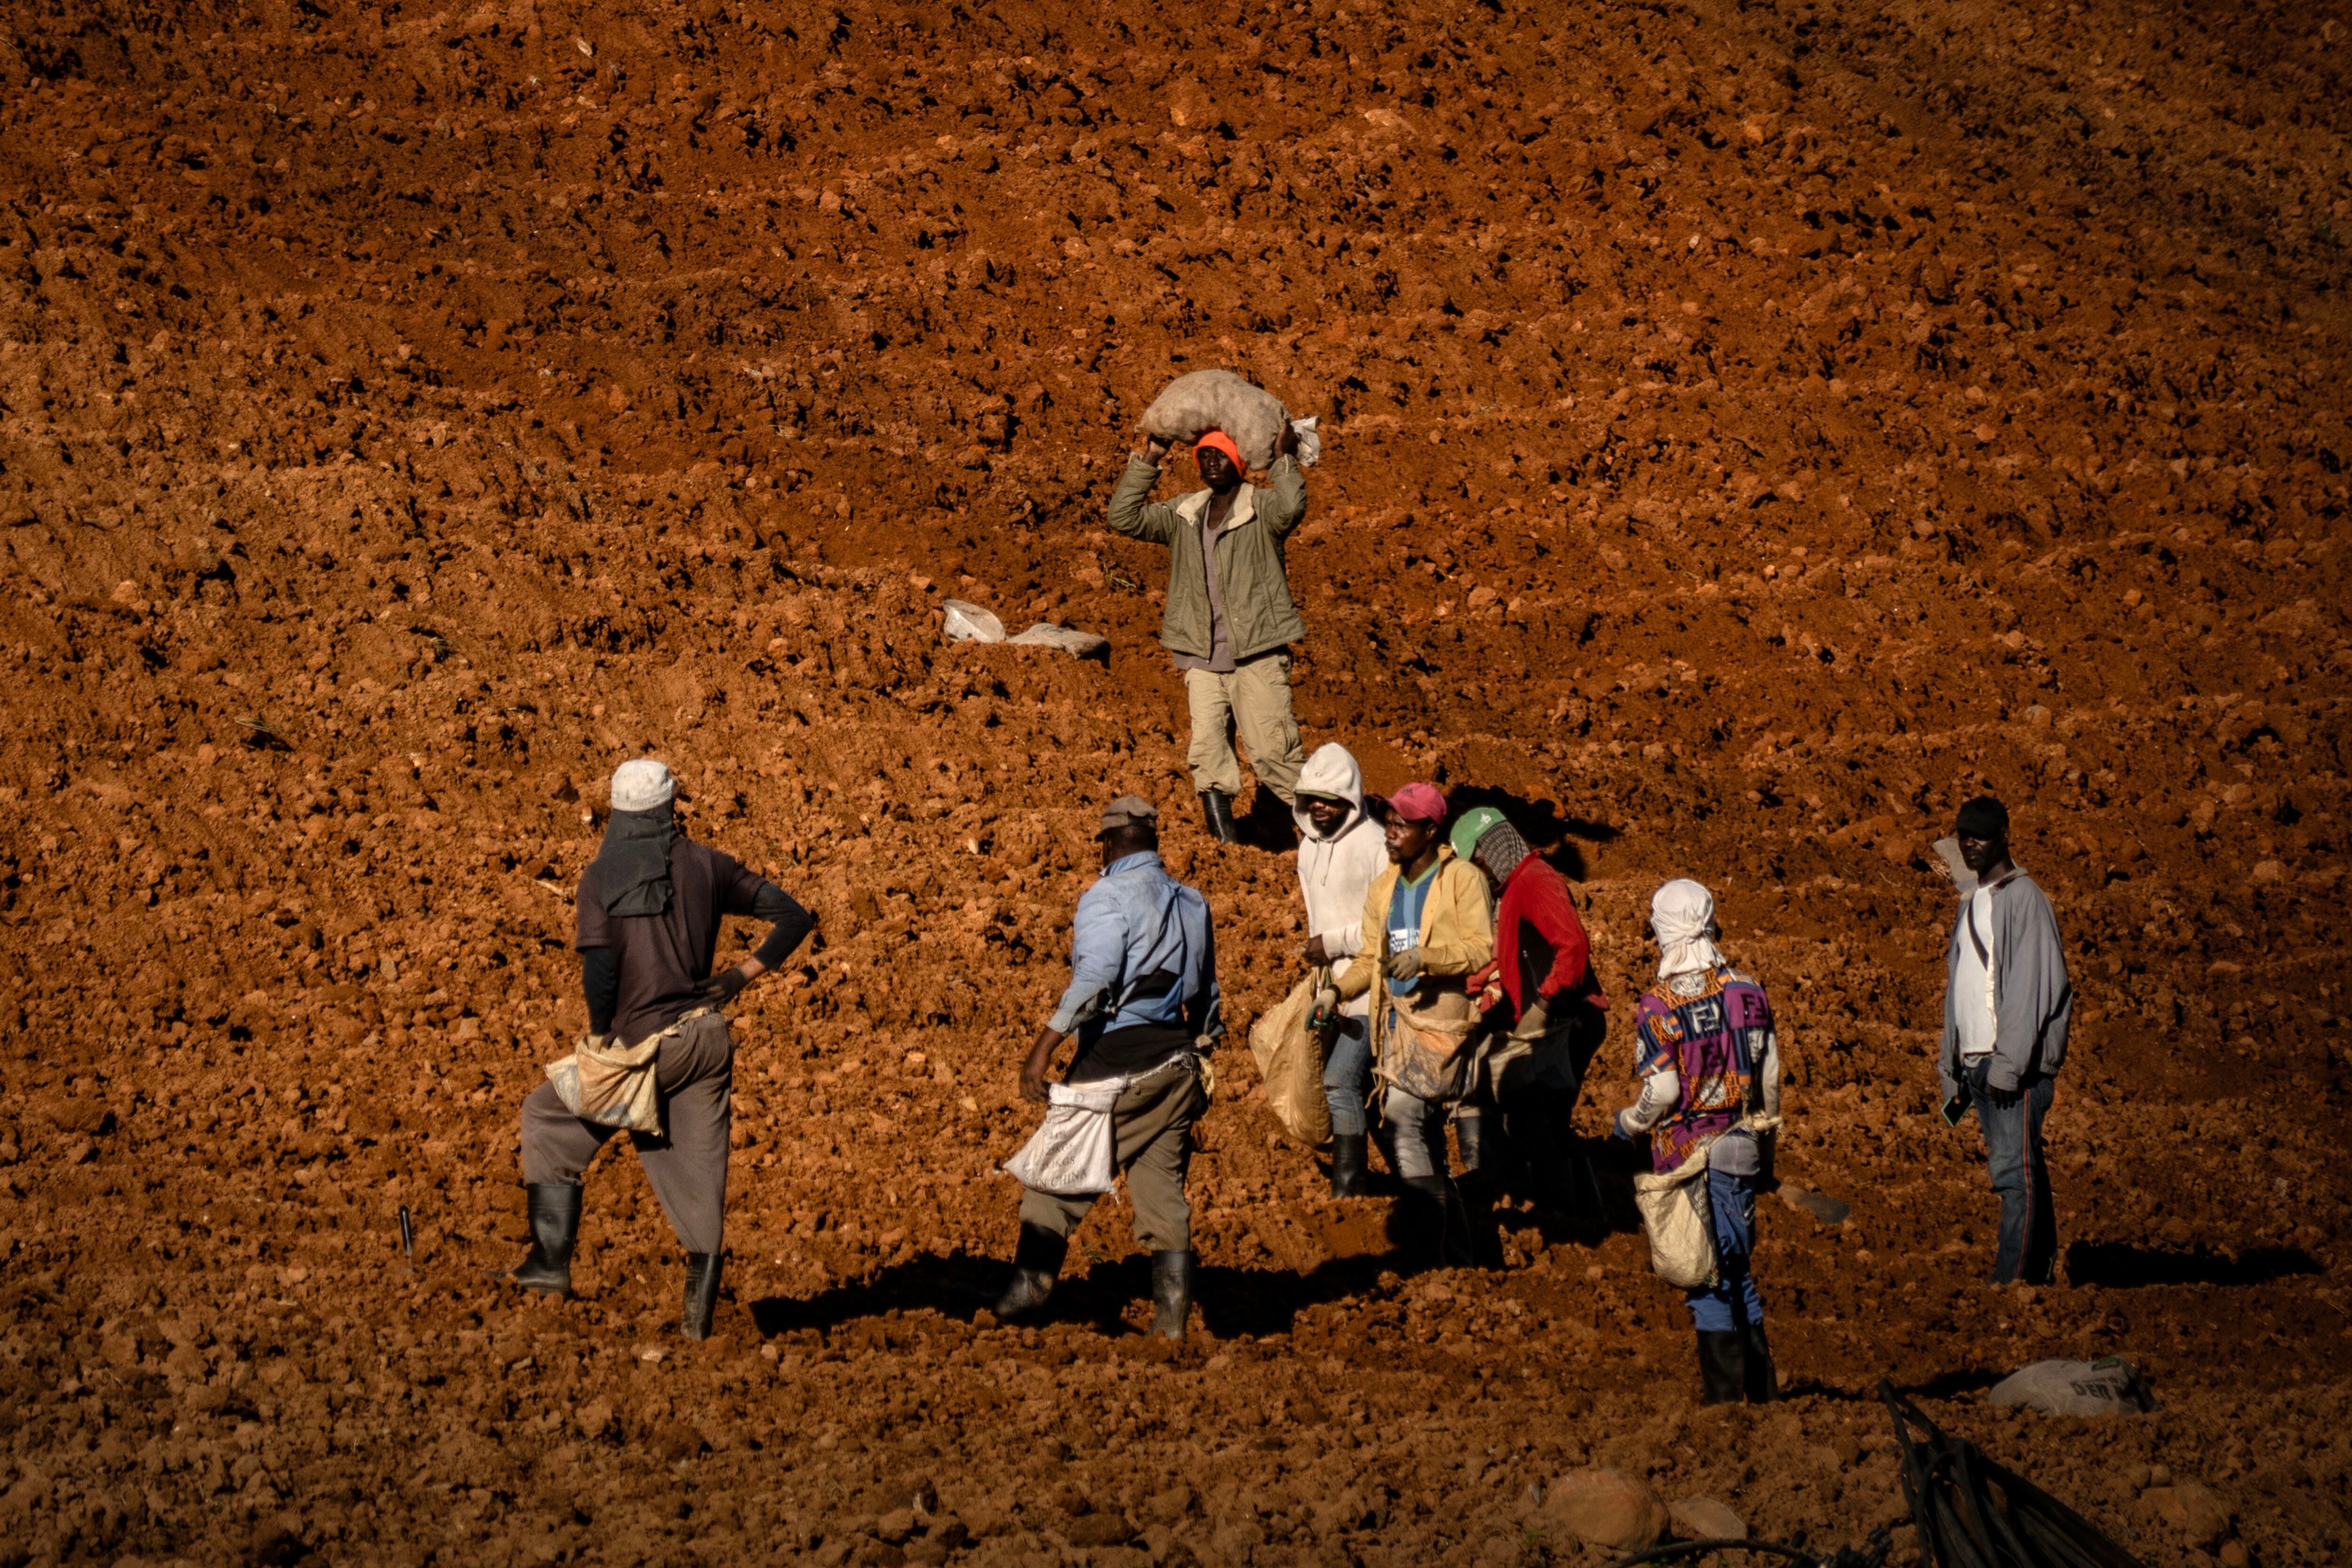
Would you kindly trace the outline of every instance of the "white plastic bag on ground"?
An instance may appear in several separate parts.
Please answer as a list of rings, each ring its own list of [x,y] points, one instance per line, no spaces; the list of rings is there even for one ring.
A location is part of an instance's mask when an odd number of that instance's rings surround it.
[[[2110,1357],[2089,1363],[2053,1359],[2032,1363],[1998,1384],[1989,1394],[1993,1406],[2024,1405],[2053,1415],[2089,1416],[2147,1413],[2156,1405],[2137,1370],[2121,1358]]]
[[[1097,1194],[1110,1191],[1116,1181],[1112,1111],[1125,1086],[1123,1080],[1098,1085],[1048,1085],[1048,1107],[1044,1121],[1033,1138],[1002,1168],[1026,1187],[1062,1197]]]
[[[1179,444],[1190,443],[1210,429],[1221,429],[1234,439],[1246,468],[1263,470],[1271,465],[1288,415],[1280,400],[1230,370],[1213,369],[1190,373],[1171,383],[1145,411],[1139,423],[1144,434]]]
[[[1079,658],[1097,658],[1108,664],[1110,646],[1108,640],[1098,635],[1041,622],[1008,640],[1013,645],[1058,647]]]
[[[950,599],[941,603],[945,635],[950,641],[972,640],[990,643],[1004,641],[1005,634],[1002,622],[993,613],[965,601]]]

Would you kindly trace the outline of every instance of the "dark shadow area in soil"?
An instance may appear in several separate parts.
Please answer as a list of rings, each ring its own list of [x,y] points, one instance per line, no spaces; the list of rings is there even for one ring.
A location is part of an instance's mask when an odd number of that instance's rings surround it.
[[[2300,1247],[2259,1247],[2231,1257],[2200,1247],[2189,1251],[2144,1247],[2124,1243],[2076,1242],[2067,1249],[2066,1277],[2073,1285],[2130,1289],[2152,1286],[2202,1284],[2231,1286],[2259,1285],[2290,1276],[2322,1273],[2319,1263]]]
[[[1583,881],[1589,870],[1580,844],[1604,845],[1618,837],[1617,829],[1606,824],[1562,815],[1556,802],[1533,798],[1500,788],[1472,784],[1451,789],[1446,795],[1449,810],[1454,818],[1482,805],[1499,809],[1538,854],[1571,881]]]
[[[1987,1391],[2009,1375],[2005,1371],[1979,1367],[1955,1368],[1916,1382],[1895,1384],[1896,1393],[1914,1399],[1946,1400]],[[1803,1377],[1785,1378],[1782,1384],[1782,1396],[1811,1395],[1832,1401],[1882,1404],[1876,1375],[1853,1386]]]

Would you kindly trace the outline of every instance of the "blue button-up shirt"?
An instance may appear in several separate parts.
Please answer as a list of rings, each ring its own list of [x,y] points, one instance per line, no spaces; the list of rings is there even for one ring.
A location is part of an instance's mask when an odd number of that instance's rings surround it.
[[[1156,851],[1145,850],[1117,858],[1082,896],[1076,910],[1072,942],[1072,977],[1048,1026],[1089,1046],[1105,1032],[1144,1025],[1181,1026],[1196,1036],[1223,1034],[1211,916],[1203,896],[1168,875]]]

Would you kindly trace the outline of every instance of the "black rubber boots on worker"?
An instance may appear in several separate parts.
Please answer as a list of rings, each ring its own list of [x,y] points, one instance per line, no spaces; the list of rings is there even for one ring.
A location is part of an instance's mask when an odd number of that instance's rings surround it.
[[[1701,1405],[1714,1405],[1741,1402],[1746,1395],[1744,1343],[1738,1331],[1700,1331],[1696,1333],[1699,1367],[1702,1380]]]
[[[999,1319],[1012,1321],[1041,1309],[1052,1293],[1067,1250],[1066,1238],[1037,1226],[1024,1224],[1014,1252],[1013,1279],[992,1310]]]
[[[1397,1215],[1397,1241],[1410,1267],[1420,1268],[1473,1267],[1472,1228],[1461,1196],[1449,1176],[1434,1175],[1403,1178]]]
[[[1192,1297],[1194,1254],[1189,1250],[1153,1252],[1151,1283],[1154,1310],[1150,1333],[1162,1339],[1181,1340],[1184,1335]]]
[[[1759,1404],[1777,1402],[1779,1396],[1777,1376],[1763,1324],[1755,1321],[1743,1325],[1745,1393],[1748,1403]]]
[[[1200,793],[1205,822],[1213,837],[1223,843],[1238,843],[1242,841],[1241,829],[1233,813],[1231,797],[1223,790],[1210,789]]]
[[[1696,1337],[1702,1384],[1702,1405],[1744,1402],[1755,1404],[1772,1403],[1779,1397],[1776,1373],[1762,1323],[1749,1322],[1731,1331],[1698,1331]]]
[[[1369,1196],[1368,1133],[1335,1133],[1333,1137],[1330,1173],[1330,1193],[1334,1197]]]
[[[719,1289],[722,1255],[718,1253],[688,1254],[680,1334],[690,1341],[709,1338]]]
[[[525,1289],[570,1296],[572,1292],[570,1269],[582,1211],[583,1187],[577,1184],[546,1184],[527,1186],[528,1217],[531,1238],[530,1249],[520,1264],[502,1276]]]

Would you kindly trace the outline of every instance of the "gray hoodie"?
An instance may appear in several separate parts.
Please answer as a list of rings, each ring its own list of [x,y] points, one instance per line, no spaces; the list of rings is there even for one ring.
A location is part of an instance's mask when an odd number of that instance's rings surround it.
[[[2053,1076],[2063,1064],[2072,1009],[2072,994],[2055,914],[2044,892],[2020,868],[1990,885],[1997,932],[1994,982],[1995,1042],[1986,1075],[1989,1088],[2014,1090],[2028,1075]],[[1964,917],[1973,886],[1962,889],[1948,952],[1948,981],[1938,1067],[1946,1103],[1961,1098],[1958,1034],[1954,996]]]

